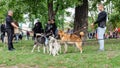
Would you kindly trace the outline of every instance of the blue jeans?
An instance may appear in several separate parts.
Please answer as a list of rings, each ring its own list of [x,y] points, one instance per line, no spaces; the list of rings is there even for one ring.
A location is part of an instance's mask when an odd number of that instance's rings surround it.
[[[48,45],[48,41],[49,42],[47,37],[45,37],[45,45]]]
[[[18,42],[19,38],[19,33],[16,33],[15,37],[16,35],[16,42]]]
[[[106,27],[103,28],[99,27],[97,28],[98,40],[100,47],[99,49],[102,50],[104,50],[104,36],[106,28]]]

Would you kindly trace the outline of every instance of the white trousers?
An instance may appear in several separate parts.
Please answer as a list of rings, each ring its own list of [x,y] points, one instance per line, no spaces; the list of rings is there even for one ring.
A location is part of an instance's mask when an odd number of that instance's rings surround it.
[[[105,26],[104,28],[98,27],[97,30],[98,37],[98,41],[100,46],[99,48],[100,50],[104,50],[104,36],[106,28]]]

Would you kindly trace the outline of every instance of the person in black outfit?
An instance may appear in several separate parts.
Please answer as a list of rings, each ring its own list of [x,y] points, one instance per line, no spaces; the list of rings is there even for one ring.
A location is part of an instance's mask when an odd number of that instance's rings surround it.
[[[107,14],[104,10],[104,8],[103,4],[99,3],[101,4],[98,4],[98,8],[100,12],[98,15],[98,17],[96,21],[97,22],[95,22],[91,25],[98,24],[97,32],[98,40],[100,46],[99,50],[102,51],[104,51],[104,36],[106,28],[106,26]]]
[[[56,37],[57,25],[56,27],[55,20],[53,18],[51,21],[52,29],[52,31],[55,37]]]
[[[12,20],[13,13],[14,12],[10,10],[9,12],[8,10],[8,14],[6,18],[6,26],[5,26],[8,38],[8,50],[11,51],[15,49],[13,46],[12,39],[13,41],[14,28],[18,28],[19,27],[15,25],[13,19]]]
[[[2,42],[4,42],[5,30],[5,24],[2,24],[1,27],[1,31],[2,35],[1,33],[1,38]]]
[[[36,33],[43,33],[44,32],[42,26],[41,22],[37,21],[35,24],[34,28],[32,29],[34,33],[34,40],[36,36]]]
[[[51,33],[52,28],[51,21],[49,19],[48,22],[45,26],[45,32],[46,34]]]

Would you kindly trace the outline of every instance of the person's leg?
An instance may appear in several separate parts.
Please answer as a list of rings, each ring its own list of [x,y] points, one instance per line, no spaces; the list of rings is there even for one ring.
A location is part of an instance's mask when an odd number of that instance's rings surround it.
[[[2,43],[4,43],[4,37],[2,33],[1,36]]]
[[[47,37],[45,37],[45,45],[48,45],[48,41],[49,42]]]
[[[103,51],[104,51],[104,40],[99,40],[100,49],[99,47],[99,49]]]
[[[30,37],[28,34],[28,39],[29,41],[29,37]]]
[[[19,34],[17,32],[16,37],[16,42],[18,42],[19,38]]]
[[[8,29],[5,31],[7,32],[8,40],[8,50],[11,50],[10,45],[10,41],[9,40],[10,34]]]
[[[27,36],[27,41],[28,39],[28,34]]]
[[[13,36],[14,32],[15,31],[11,30],[10,37],[11,48],[14,49],[15,49],[13,45],[13,41],[12,43],[13,39]]]
[[[8,42],[8,50],[12,50],[12,33],[10,29],[7,29]]]
[[[103,51],[104,51],[104,35],[106,28],[99,28],[98,26],[98,40],[100,47],[99,49]]]

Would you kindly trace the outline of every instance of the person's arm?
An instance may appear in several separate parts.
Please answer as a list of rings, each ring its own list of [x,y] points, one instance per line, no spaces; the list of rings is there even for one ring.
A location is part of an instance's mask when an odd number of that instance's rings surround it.
[[[48,25],[46,23],[45,28],[45,33],[47,33],[48,29]]]
[[[12,22],[11,25],[16,28],[18,28],[18,26],[14,24],[16,23]]]
[[[13,19],[10,17],[7,17],[6,21],[9,22],[10,22],[10,23],[13,27],[18,28],[17,24],[16,26],[15,23],[14,24]]]
[[[107,16],[106,12],[102,12],[98,18],[94,23],[95,24],[101,22],[105,17],[106,19],[106,14]]]

